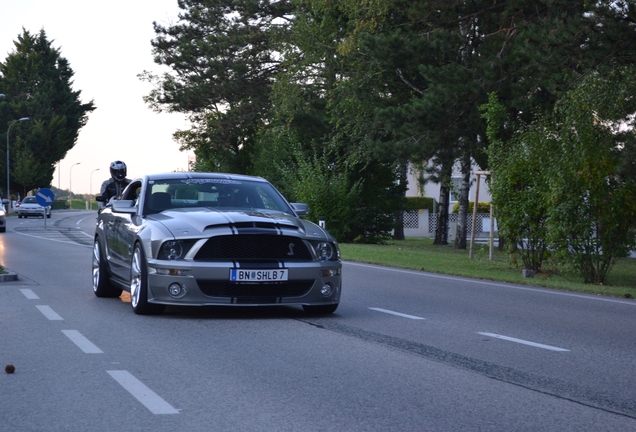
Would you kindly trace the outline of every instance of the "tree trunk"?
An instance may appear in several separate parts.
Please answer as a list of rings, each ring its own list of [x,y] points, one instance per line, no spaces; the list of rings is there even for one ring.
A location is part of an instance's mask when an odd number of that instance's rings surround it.
[[[436,245],[448,245],[448,227],[449,211],[450,185],[452,170],[452,163],[444,162],[443,166],[441,167],[442,175],[441,175],[439,204],[438,211],[438,217],[437,226],[434,243]]]
[[[456,234],[454,242],[454,249],[467,249],[467,230],[468,210],[471,170],[471,160],[469,152],[465,152],[462,158],[461,166],[462,172],[462,181],[459,193],[459,198],[458,218]]]
[[[396,212],[395,219],[395,224],[393,238],[395,240],[403,240],[405,239],[404,230],[404,212],[402,211],[398,211],[400,212]]]
[[[393,240],[405,240],[404,229],[404,212],[402,208],[400,211],[396,212],[395,219],[394,231]],[[402,163],[400,167],[400,182],[403,182],[403,184],[407,181],[408,169],[408,163]],[[406,194],[406,189],[403,190],[402,197],[404,198]]]

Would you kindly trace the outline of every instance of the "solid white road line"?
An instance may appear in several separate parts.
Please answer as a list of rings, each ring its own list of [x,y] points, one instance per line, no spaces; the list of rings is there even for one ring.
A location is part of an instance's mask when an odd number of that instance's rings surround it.
[[[154,414],[178,414],[179,412],[150,389],[144,384],[127,371],[123,370],[110,370],[112,371],[107,371],[117,382],[148,409]]]
[[[43,315],[50,320],[63,320],[63,318],[55,312],[48,306],[44,305],[37,305],[36,308],[38,308]]]
[[[571,350],[561,348],[532,342],[514,338],[496,334],[482,332],[478,332],[478,334],[499,339],[505,340],[535,347],[554,351],[563,352],[567,352]]]
[[[62,330],[63,333],[74,343],[85,353],[90,354],[97,354],[104,352],[91,342],[78,331],[76,330]]]
[[[27,299],[39,299],[39,297],[30,289],[20,289],[20,290],[24,295]]]
[[[424,320],[425,318],[405,314],[393,311],[380,308],[371,308],[371,307],[368,309],[380,312],[394,315],[410,319],[419,320]]]
[[[88,237],[93,238],[94,236],[94,235],[87,233],[82,230],[81,231],[80,225],[85,219],[90,218],[96,219],[96,214],[93,215],[89,216],[88,216],[77,221],[76,224],[77,228],[79,229],[81,233]]]

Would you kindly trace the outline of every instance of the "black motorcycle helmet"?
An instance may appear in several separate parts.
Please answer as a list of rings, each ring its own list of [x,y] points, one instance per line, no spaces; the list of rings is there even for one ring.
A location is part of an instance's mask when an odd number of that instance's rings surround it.
[[[126,177],[127,173],[127,169],[126,164],[122,161],[113,161],[110,165],[110,170],[111,176],[114,180],[119,182],[123,181]]]

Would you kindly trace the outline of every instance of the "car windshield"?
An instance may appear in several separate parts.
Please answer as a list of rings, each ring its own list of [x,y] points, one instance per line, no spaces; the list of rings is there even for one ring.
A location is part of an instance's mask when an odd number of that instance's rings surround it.
[[[35,197],[31,196],[27,196],[29,197],[25,197],[22,202],[25,203],[31,204],[36,203],[36,201]]]
[[[270,183],[257,181],[211,178],[190,178],[192,179],[168,180],[151,180],[146,191],[145,203],[145,214],[157,213],[169,209],[198,207],[203,208],[214,208],[226,210],[232,209],[241,210],[251,209],[266,210],[293,214],[292,210],[283,198]]]

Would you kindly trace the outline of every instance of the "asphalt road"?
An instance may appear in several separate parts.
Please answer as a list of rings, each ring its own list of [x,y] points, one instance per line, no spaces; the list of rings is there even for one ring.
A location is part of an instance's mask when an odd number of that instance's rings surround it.
[[[168,308],[164,316],[135,316],[125,299],[97,299],[91,291],[91,249],[95,212],[55,210],[45,229],[43,220],[8,218],[8,231],[0,235],[0,264],[19,275],[19,281],[0,283],[0,431],[410,431],[497,430],[636,431],[636,302],[465,279],[345,262],[342,303],[333,317],[309,317],[299,308]],[[13,375],[2,372],[8,363],[16,366]]]

